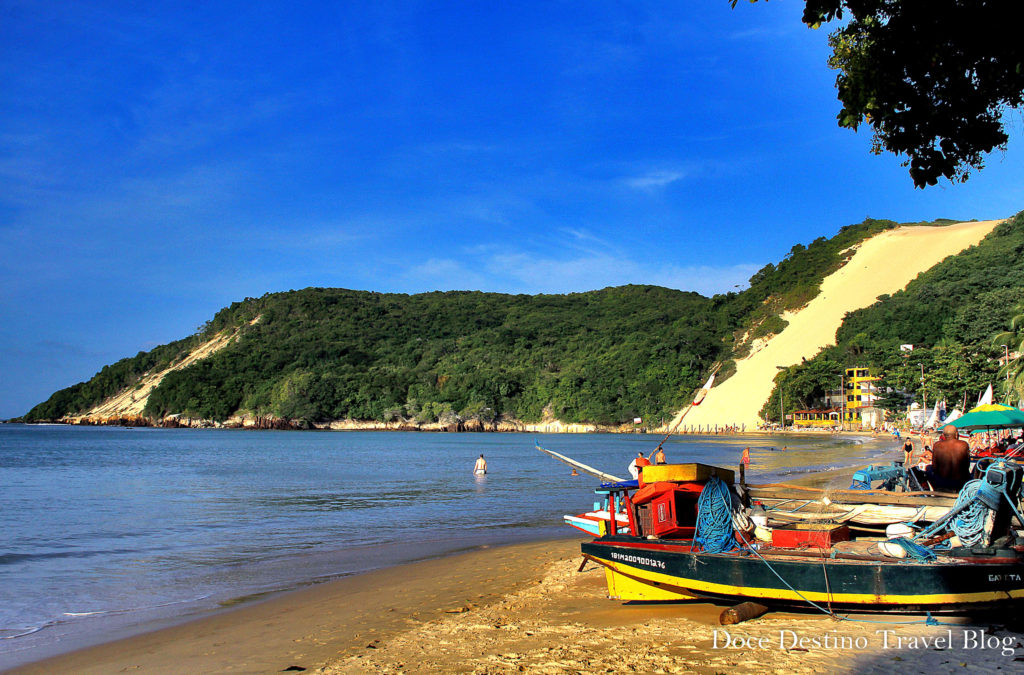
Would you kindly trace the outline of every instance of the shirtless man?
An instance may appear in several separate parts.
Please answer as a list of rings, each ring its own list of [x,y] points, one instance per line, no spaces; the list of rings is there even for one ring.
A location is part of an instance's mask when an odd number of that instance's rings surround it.
[[[487,463],[482,453],[475,464],[474,469],[474,473],[477,475],[485,475],[487,472]]]
[[[666,464],[666,456],[663,450],[659,447],[657,452],[655,456],[655,464],[661,465]]]
[[[943,428],[941,439],[935,443],[932,452],[932,464],[928,476],[933,488],[942,491],[959,491],[970,478],[970,450],[968,444],[958,438],[958,432],[956,426],[948,425]]]

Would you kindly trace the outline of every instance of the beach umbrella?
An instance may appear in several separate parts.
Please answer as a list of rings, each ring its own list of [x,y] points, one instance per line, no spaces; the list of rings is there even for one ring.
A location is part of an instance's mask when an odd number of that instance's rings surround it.
[[[973,409],[969,412],[950,423],[959,430],[968,431],[987,429],[999,429],[1024,427],[1024,412],[1012,407],[996,404],[984,404]]]
[[[968,413],[981,412],[1004,411],[1012,411],[1017,409],[1005,404],[991,403],[982,404],[975,407],[968,411]]]

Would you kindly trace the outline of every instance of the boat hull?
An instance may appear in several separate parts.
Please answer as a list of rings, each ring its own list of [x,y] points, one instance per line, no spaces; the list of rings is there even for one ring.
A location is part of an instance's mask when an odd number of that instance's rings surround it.
[[[765,561],[748,551],[714,554],[693,550],[689,542],[660,542],[622,536],[601,538],[581,545],[584,555],[605,567],[610,597],[626,600],[682,600],[696,597],[730,602],[753,601],[772,606],[809,607],[808,600],[833,610],[894,612],[925,611],[944,613],[1024,604],[1024,563],[1015,553],[1004,557],[982,556],[927,563],[898,560],[856,560],[765,554]]]

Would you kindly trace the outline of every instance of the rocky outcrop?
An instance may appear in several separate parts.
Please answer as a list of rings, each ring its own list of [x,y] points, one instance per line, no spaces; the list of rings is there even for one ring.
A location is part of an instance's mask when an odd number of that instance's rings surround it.
[[[87,426],[110,426],[133,427],[148,427],[157,426],[154,421],[141,415],[112,415],[108,416],[83,416],[67,418],[58,421],[74,425]]]
[[[655,432],[659,429],[636,428],[632,425],[621,425],[617,426],[573,423],[566,423],[553,419],[535,423],[528,423],[509,418],[488,422],[475,419],[444,423],[418,423],[414,421],[394,421],[390,422],[346,419],[314,424],[302,419],[288,419],[267,415],[235,415],[222,422],[175,414],[160,418],[150,418],[139,415],[87,415],[42,421],[88,426],[156,427],[161,428],[216,428],[258,430],[314,430],[337,431],[420,431],[425,432],[474,433],[498,432],[513,433],[621,433]]]

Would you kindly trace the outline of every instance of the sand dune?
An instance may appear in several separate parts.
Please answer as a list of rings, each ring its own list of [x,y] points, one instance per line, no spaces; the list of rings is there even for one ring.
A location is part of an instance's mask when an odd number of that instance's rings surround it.
[[[703,403],[689,412],[684,421],[685,425],[745,424],[749,430],[759,423],[759,411],[770,394],[778,366],[788,366],[813,357],[824,347],[835,344],[835,335],[846,313],[874,304],[878,296],[902,290],[912,280],[944,259],[980,242],[1001,220],[960,223],[944,227],[909,226],[883,232],[863,242],[848,263],[823,281],[820,294],[803,308],[783,315],[789,323],[784,330],[737,363],[737,373],[711,391]]]
[[[136,385],[126,388],[89,410],[83,415],[66,417],[70,421],[86,419],[101,422],[105,419],[136,416],[141,415],[151,393],[170,372],[183,369],[214,354],[234,342],[239,337],[239,329],[229,332],[219,333],[209,340],[200,344],[185,357],[162,370],[145,374]],[[259,319],[258,317],[248,324],[254,325]]]

